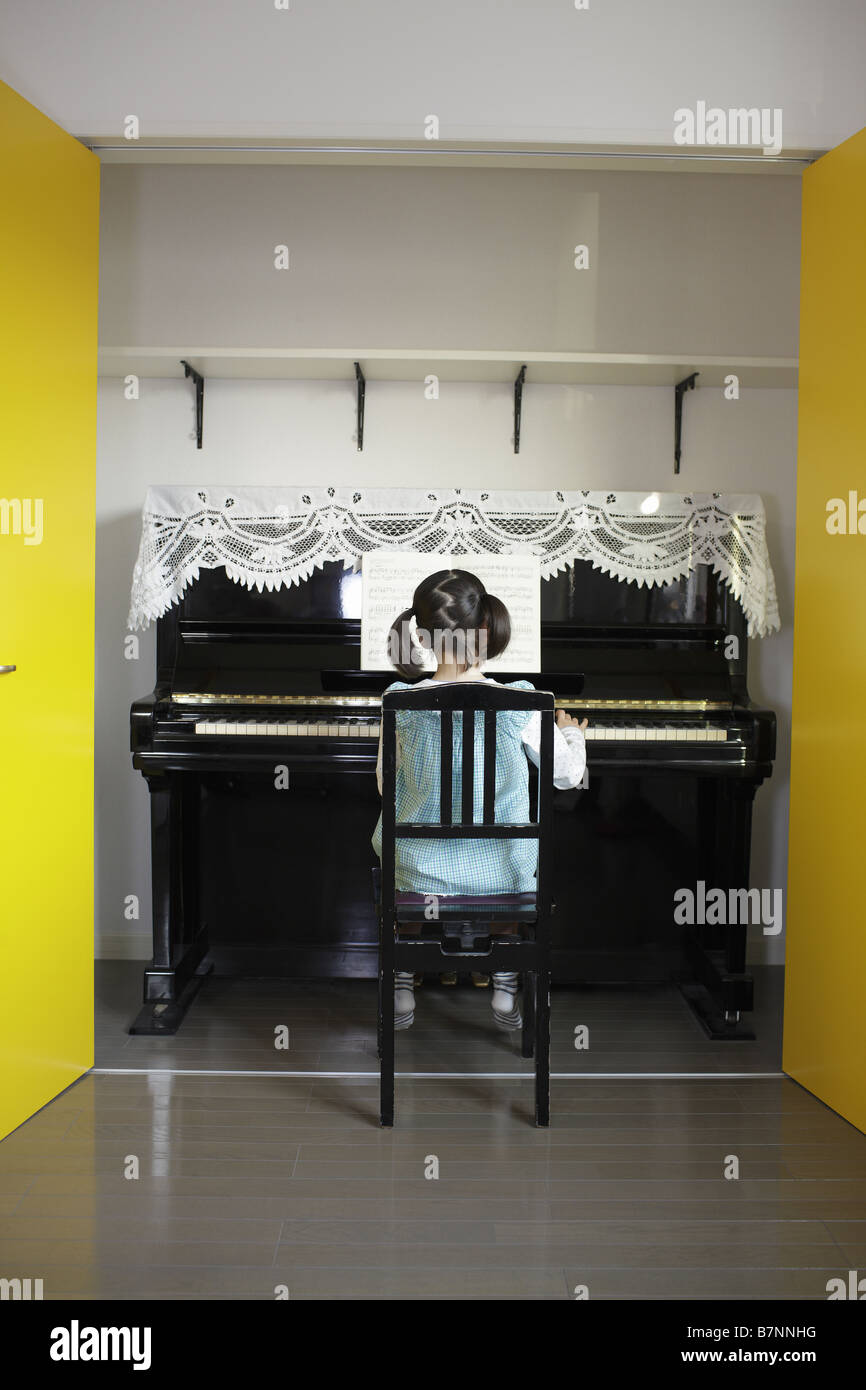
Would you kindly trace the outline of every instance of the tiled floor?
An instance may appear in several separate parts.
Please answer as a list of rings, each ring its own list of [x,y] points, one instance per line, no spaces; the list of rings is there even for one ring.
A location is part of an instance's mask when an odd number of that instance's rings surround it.
[[[569,1299],[584,1284],[593,1299],[826,1299],[826,1282],[866,1263],[866,1138],[790,1080],[590,1080],[553,1083],[551,1129],[538,1131],[531,1123],[531,1084],[503,1079],[404,1080],[398,1084],[396,1128],[379,1130],[374,1080],[179,1075],[88,1075],[0,1144],[0,1259],[3,1274],[43,1278],[45,1298],[272,1300],[283,1285],[293,1300]],[[732,1154],[740,1162],[738,1179],[724,1177]]]
[[[127,1030],[140,1005],[143,962],[97,962],[97,1067],[245,1071],[375,1073],[378,1067],[375,1042],[376,990],[374,981],[303,981],[208,978],[176,1036],[167,1038],[131,1036]],[[756,970],[755,1041],[710,1041],[675,986],[563,988],[552,993],[551,1069],[556,1074],[780,1073],[782,969]],[[520,1057],[519,1036],[496,1029],[491,1021],[490,990],[464,985],[446,988],[433,981],[417,989],[414,1027],[397,1035],[397,1070],[416,1073],[531,1073],[533,1064]],[[288,1027],[288,1047],[275,1048],[275,1028]],[[575,1048],[575,1028],[588,1027],[588,1047]]]

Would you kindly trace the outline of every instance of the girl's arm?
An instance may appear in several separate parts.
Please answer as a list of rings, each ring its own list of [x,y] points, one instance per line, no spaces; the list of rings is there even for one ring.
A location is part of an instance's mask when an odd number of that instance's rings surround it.
[[[383,751],[383,722],[381,722],[378,744],[376,771],[377,784],[380,798],[382,794],[382,773]]]
[[[584,720],[582,725],[572,721],[555,724],[553,734],[553,779],[555,787],[562,790],[577,787],[582,781],[586,765],[586,753],[583,729],[588,721]],[[540,737],[541,723],[540,712],[535,711],[522,731],[522,742],[527,755],[537,768],[540,764]]]

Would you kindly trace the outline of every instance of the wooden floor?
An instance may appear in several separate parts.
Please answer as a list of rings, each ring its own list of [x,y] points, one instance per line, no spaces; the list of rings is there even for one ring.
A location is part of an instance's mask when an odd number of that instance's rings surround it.
[[[272,1299],[283,1284],[293,1300],[569,1299],[580,1284],[598,1299],[826,1299],[826,1281],[866,1265],[866,1138],[789,1080],[579,1081],[553,1083],[551,1130],[537,1131],[530,1121],[531,1087],[514,1080],[405,1080],[399,1084],[397,1126],[390,1132],[378,1128],[375,1082],[307,1078],[90,1074],[0,1144],[0,1244],[3,1274],[43,1278],[45,1299]],[[723,1177],[730,1154],[740,1161],[738,1180]],[[132,1155],[140,1164],[137,1180],[123,1176]],[[426,1178],[432,1155],[438,1160],[438,1178]]]
[[[127,1030],[140,1005],[144,962],[97,962],[96,1067],[157,1069],[376,1074],[376,987],[374,981],[309,981],[208,978],[176,1036],[167,1038],[131,1036]],[[660,1074],[781,1073],[782,968],[756,970],[755,1041],[710,1041],[674,985],[553,989],[551,1012],[551,1067],[554,1074]],[[397,1034],[397,1066],[399,1071],[429,1074],[503,1073],[530,1076],[533,1064],[521,1058],[519,1036],[497,1029],[491,1021],[490,990],[464,985],[444,987],[433,979],[416,990],[416,1020],[411,1029]],[[288,1028],[288,1047],[275,1048],[275,1028]],[[575,1048],[575,1028],[588,1028],[588,1047]]]
[[[307,988],[214,980],[175,1040],[131,1039],[121,1031],[135,1010],[127,967],[100,971],[100,1065],[155,1066],[148,1074],[90,1073],[0,1144],[0,1275],[44,1279],[44,1298],[272,1300],[283,1285],[293,1300],[563,1300],[584,1284],[592,1299],[826,1299],[826,1280],[866,1267],[866,1138],[789,1079],[720,1073],[763,1069],[776,1043],[710,1045],[671,993],[559,992],[554,995],[555,1071],[586,1071],[585,1079],[553,1081],[551,1129],[533,1127],[531,1078],[479,1075],[482,1070],[526,1071],[509,1038],[491,1030],[487,990],[422,988],[418,992],[418,1026],[399,1037],[401,1070],[455,1069],[463,1076],[399,1080],[395,1129],[378,1128],[376,1079],[316,1077],[314,1069],[373,1070],[370,982]],[[619,1065],[637,1070],[705,1070],[702,1079],[604,1079],[603,1073]],[[590,1053],[574,1051],[573,1028],[590,1023]],[[273,1027],[289,1024],[290,1052],[273,1050]],[[732,1155],[739,1163],[738,1179],[724,1177]],[[243,1075],[282,1068],[300,1075]]]

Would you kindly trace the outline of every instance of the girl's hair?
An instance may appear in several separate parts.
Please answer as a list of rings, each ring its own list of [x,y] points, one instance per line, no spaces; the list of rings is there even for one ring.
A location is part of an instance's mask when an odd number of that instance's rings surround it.
[[[406,680],[412,682],[428,674],[418,644],[411,639],[410,621],[414,615],[418,628],[426,632],[433,649],[438,655],[444,646],[449,654],[458,648],[457,660],[469,666],[479,659],[493,659],[506,649],[511,635],[510,616],[504,603],[496,596],[488,594],[482,582],[472,573],[461,570],[443,570],[430,575],[419,584],[414,593],[412,606],[399,615],[390,629],[388,640],[389,657],[397,670]]]

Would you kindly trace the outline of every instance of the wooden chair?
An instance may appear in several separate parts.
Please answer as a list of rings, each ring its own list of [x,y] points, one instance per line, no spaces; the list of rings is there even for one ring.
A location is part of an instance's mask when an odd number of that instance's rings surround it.
[[[554,695],[547,692],[510,690],[483,683],[444,683],[413,690],[387,692],[382,698],[383,762],[381,871],[376,870],[379,931],[379,975],[378,1039],[380,1066],[380,1123],[387,1127],[394,1123],[394,971],[452,971],[458,962],[489,972],[522,971],[524,983],[522,1056],[535,1056],[535,1122],[539,1127],[549,1125],[549,1028],[551,881]],[[538,867],[535,893],[435,897],[437,920],[429,921],[430,895],[395,891],[395,847],[397,838],[468,839],[535,839],[538,844]],[[396,822],[396,717],[398,711],[439,711],[441,719],[441,792],[439,821],[423,823]],[[495,793],[497,713],[509,711],[530,714],[541,711],[540,762],[533,820],[509,825],[496,820]],[[482,821],[474,823],[476,711],[483,714]],[[489,929],[497,920],[517,923],[513,937],[493,938]],[[454,712],[461,714],[462,735],[454,766]],[[456,771],[460,784],[459,814],[452,807],[452,780]],[[408,938],[398,936],[399,924],[419,924],[419,934]]]

